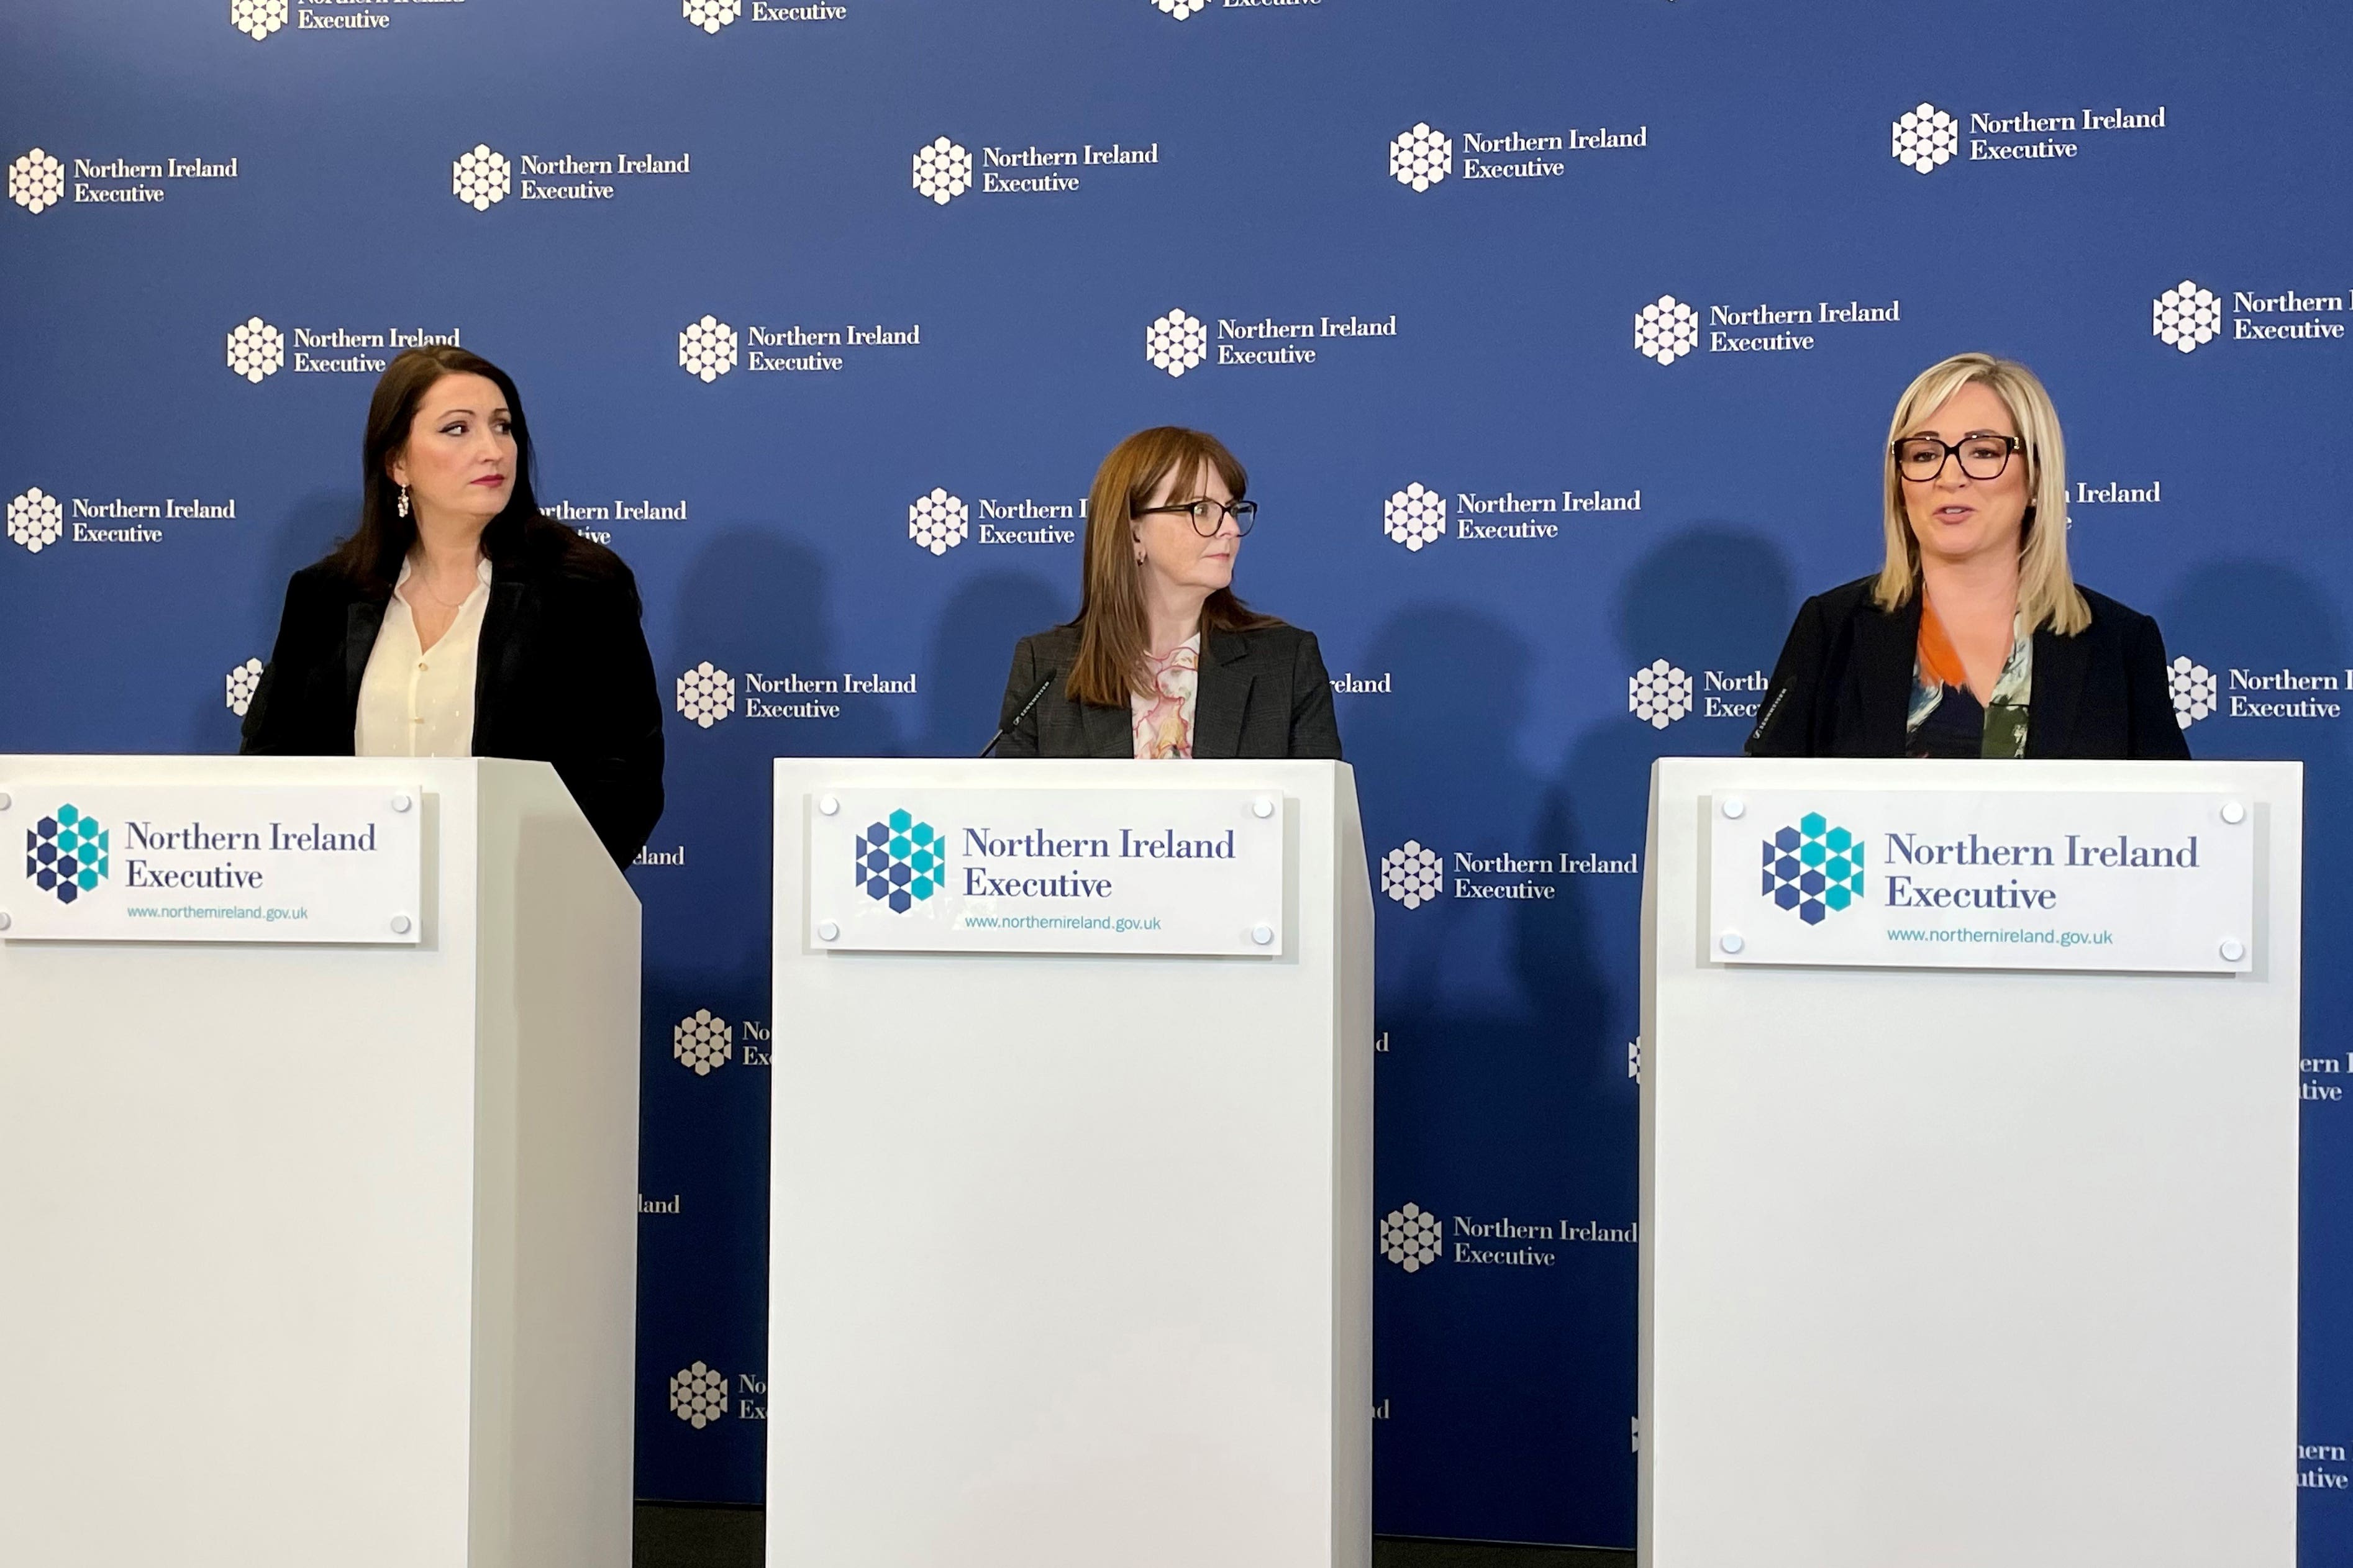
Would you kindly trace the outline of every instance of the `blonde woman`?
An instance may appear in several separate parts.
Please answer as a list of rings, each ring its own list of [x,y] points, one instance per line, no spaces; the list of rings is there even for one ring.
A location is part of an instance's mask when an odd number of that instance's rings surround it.
[[[1915,378],[1896,405],[1884,464],[1884,563],[1878,573],[1809,599],[1788,636],[1746,749],[1750,755],[2187,759],[2189,752],[2170,700],[2163,640],[2154,619],[2073,583],[2067,561],[2066,483],[2061,426],[2045,388],[2024,364],[1976,353],[1946,359]]]
[[[1162,426],[1126,437],[1103,461],[1092,488],[1083,552],[1081,610],[1075,621],[1023,638],[1016,647],[1001,712],[1001,755],[1173,760],[1198,758],[1340,758],[1331,686],[1314,635],[1250,609],[1232,591],[1236,563],[1257,507],[1245,498],[1247,473],[1222,443],[1203,432]]]

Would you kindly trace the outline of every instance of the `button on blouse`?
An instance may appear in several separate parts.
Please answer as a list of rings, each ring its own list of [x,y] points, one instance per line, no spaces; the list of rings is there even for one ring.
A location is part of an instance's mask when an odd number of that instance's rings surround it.
[[[354,731],[355,755],[470,757],[480,636],[492,577],[490,561],[479,563],[476,586],[461,605],[450,626],[430,649],[422,648],[405,587],[411,575],[411,564],[404,560],[361,683]]]

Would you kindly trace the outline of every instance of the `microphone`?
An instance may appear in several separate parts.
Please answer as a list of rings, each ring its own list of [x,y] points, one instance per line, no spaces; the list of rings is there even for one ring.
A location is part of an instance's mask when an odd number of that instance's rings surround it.
[[[999,727],[977,755],[986,759],[994,752],[1006,735],[1026,719],[1057,678],[1059,671],[1050,671],[1029,696],[1012,718]]]

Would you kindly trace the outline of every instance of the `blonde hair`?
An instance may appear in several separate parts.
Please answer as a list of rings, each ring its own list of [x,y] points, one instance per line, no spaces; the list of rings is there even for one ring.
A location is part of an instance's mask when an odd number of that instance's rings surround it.
[[[2091,609],[2073,581],[2067,556],[2067,489],[2063,436],[2055,409],[2041,380],[2024,364],[1979,353],[1953,355],[1920,374],[1905,391],[1895,406],[1883,460],[1884,562],[1873,595],[1882,610],[1893,610],[1910,601],[1921,584],[1919,549],[1908,520],[1894,447],[1916,423],[1968,384],[1984,384],[2001,400],[2015,424],[2023,449],[2029,500],[2021,533],[2019,605],[2029,631],[2047,626],[2059,635],[2074,636],[2091,625]]]

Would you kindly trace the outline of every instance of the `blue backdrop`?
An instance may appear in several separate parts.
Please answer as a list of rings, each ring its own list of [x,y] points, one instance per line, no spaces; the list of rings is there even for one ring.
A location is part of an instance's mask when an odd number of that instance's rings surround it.
[[[1251,601],[1321,633],[1381,873],[1378,1205],[1439,1215],[1450,1252],[1425,1267],[1379,1264],[1376,1526],[1385,1532],[1629,1545],[1633,1521],[1636,919],[1646,767],[1659,754],[1735,751],[1798,600],[1876,566],[1880,448],[1892,400],[1917,369],[1965,348],[2020,355],[2045,376],[2068,426],[2078,575],[2161,618],[2196,753],[2303,758],[2310,787],[2309,951],[2347,935],[2348,728],[2347,123],[2350,24],[2342,7],[2271,0],[1895,7],[1857,0],[17,0],[0,13],[0,158],[9,161],[0,390],[0,750],[228,751],[288,574],[353,522],[361,417],[376,368],[417,334],[458,338],[517,375],[542,446],[543,501],[634,565],[671,716],[670,806],[634,880],[647,910],[638,1484],[645,1496],[754,1501],[761,1494],[766,1269],[766,1083],[794,1021],[767,1018],[765,759],[778,753],[965,754],[990,733],[1011,643],[1075,608],[1077,508],[1100,455],[1132,428],[1173,420],[1219,432],[1250,466],[1263,520],[1240,568]],[[2322,962],[2307,974],[2304,1561],[2353,1557],[2353,1354],[2337,1328],[2353,1261],[2346,972]],[[1537,1228],[1507,1263],[1454,1253],[1465,1224]]]

